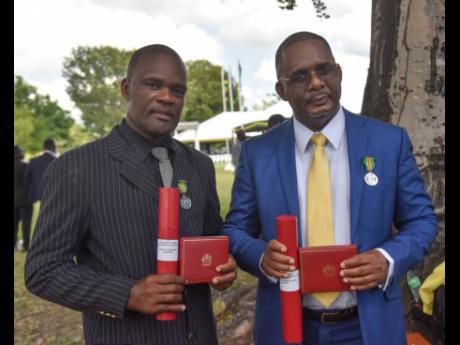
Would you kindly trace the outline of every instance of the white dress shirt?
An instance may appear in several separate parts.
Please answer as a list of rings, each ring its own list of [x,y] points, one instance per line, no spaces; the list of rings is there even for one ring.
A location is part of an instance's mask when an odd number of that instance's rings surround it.
[[[43,150],[42,154],[47,153],[51,155],[55,158],[57,158],[57,154],[55,152],[48,150]]]
[[[333,222],[335,241],[337,245],[351,244],[350,217],[350,177],[348,161],[348,154],[345,129],[345,117],[342,108],[320,132],[328,139],[325,150],[329,160],[330,168],[330,178],[332,197],[332,206]],[[300,123],[294,116],[293,118],[294,126],[295,148],[295,155],[301,230],[302,246],[308,246],[307,237],[307,185],[307,177],[314,150],[314,145],[309,142],[314,132]],[[342,292],[329,308],[334,309],[339,309],[348,308],[356,305],[356,297],[355,292]],[[303,294],[303,306],[313,309],[324,309],[324,306],[317,301],[311,294]]]
[[[320,131],[328,140],[325,149],[330,165],[330,181],[332,196],[332,206],[335,241],[337,245],[351,244],[350,213],[350,180],[347,139],[345,125],[345,116],[341,106],[334,118]],[[302,246],[308,246],[307,239],[307,177],[315,146],[309,142],[314,132],[302,124],[293,115],[295,144],[295,154],[301,228]],[[344,309],[356,305],[356,292],[342,292],[332,304],[329,309]],[[311,294],[303,294],[303,306],[312,309],[325,309]],[[390,263],[389,272],[384,288],[385,289],[392,274],[393,260],[390,255],[382,249],[378,249]]]

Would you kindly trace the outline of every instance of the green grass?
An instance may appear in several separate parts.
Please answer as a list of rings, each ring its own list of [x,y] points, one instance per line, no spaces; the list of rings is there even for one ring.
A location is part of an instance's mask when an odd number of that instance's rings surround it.
[[[230,171],[224,171],[224,164],[216,164],[216,180],[217,192],[219,197],[221,210],[221,215],[224,220],[229,209],[231,197],[231,191],[233,183],[234,177],[234,173]]]
[[[22,252],[15,251],[14,256],[14,331],[15,345],[37,345],[41,344],[52,345],[84,345],[83,337],[81,314],[77,312],[44,300],[28,292],[24,285],[24,266],[26,254]],[[34,209],[32,221],[32,236],[38,215],[40,206],[40,202],[34,203]],[[17,238],[22,238],[21,226]]]
[[[33,234],[33,231],[37,220],[40,206],[40,202],[35,202],[34,205],[31,227],[31,232],[30,236],[34,235]],[[20,223],[19,228],[18,235],[18,239],[22,239],[23,237],[22,230],[22,226]]]
[[[52,345],[83,345],[82,318],[80,313],[69,309],[46,301],[29,293],[25,288],[23,270],[25,258],[25,253],[21,252],[15,252],[14,257],[14,345],[37,345],[41,344]]]
[[[24,286],[24,271],[25,253],[15,251],[14,258],[14,308],[15,308],[14,319],[15,345],[84,345],[82,328],[81,313],[52,303],[44,300],[29,293]],[[224,165],[219,163],[216,167],[216,179],[218,195],[220,200],[222,217],[224,218],[228,210],[231,196],[231,192],[234,176],[233,172],[224,171]],[[253,282],[254,278],[240,270],[238,273],[238,280],[234,283],[232,288],[236,288],[242,285]],[[34,209],[32,230],[35,225],[39,209],[39,203],[36,203]],[[22,237],[21,230],[18,237]]]

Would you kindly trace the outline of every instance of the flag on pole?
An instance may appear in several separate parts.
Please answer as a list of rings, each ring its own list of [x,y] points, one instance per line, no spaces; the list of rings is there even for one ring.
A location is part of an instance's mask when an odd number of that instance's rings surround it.
[[[240,112],[243,108],[242,91],[242,85],[241,80],[242,70],[241,65],[239,59],[238,60],[238,94],[239,106],[239,110]]]
[[[242,70],[241,65],[239,59],[238,61],[238,70],[239,82],[241,85],[241,78]]]
[[[226,103],[225,86],[225,72],[223,67],[221,67],[221,82],[222,96],[223,108],[223,112],[225,112],[227,111],[226,107]]]
[[[230,107],[230,111],[232,112],[234,111],[233,96],[233,80],[231,70],[229,67],[228,78],[229,76],[229,89]]]

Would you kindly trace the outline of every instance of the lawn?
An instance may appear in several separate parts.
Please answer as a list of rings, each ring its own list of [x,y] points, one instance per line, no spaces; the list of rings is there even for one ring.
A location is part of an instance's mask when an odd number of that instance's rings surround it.
[[[234,173],[230,171],[224,171],[224,164],[216,164],[216,180],[217,190],[220,202],[221,210],[221,215],[225,220],[225,216],[227,213],[230,205],[231,195],[231,190],[233,183],[234,177]]]
[[[25,289],[23,269],[26,255],[22,252],[15,251],[14,256],[14,345],[84,345],[83,339],[81,315],[80,313],[46,301],[31,294]],[[34,208],[33,219],[32,224],[35,224],[38,215],[39,207],[39,203],[35,203]],[[20,231],[18,238],[23,237]]]
[[[14,258],[14,319],[15,345],[84,345],[82,329],[81,313],[69,309],[46,301],[31,294],[25,289],[23,271],[25,257],[24,253],[15,251]],[[228,210],[230,202],[231,190],[234,174],[231,172],[224,171],[224,165],[216,165],[216,176],[217,188],[221,206],[221,214],[223,218]],[[239,280],[243,283],[251,278],[246,274],[239,274]],[[34,211],[33,224],[35,224],[38,213],[39,204],[37,203]],[[234,284],[235,288],[240,284]],[[222,308],[219,304],[218,309]]]
[[[31,294],[24,288],[23,265],[24,267],[25,254],[21,252],[15,252],[14,259],[14,345],[83,345],[82,318],[80,313],[46,301]]]

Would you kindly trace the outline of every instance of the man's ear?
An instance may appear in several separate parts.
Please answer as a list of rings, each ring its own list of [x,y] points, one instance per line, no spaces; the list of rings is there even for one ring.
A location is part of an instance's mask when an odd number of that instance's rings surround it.
[[[285,92],[284,85],[280,82],[278,80],[275,86],[276,91],[279,96],[282,100],[287,101],[287,98]]]
[[[129,101],[130,99],[130,85],[129,78],[128,80],[125,76],[121,82],[120,89],[121,89],[121,93],[123,97],[126,101]]]
[[[339,65],[337,65],[339,80],[340,84],[342,81],[342,73],[341,66]]]

